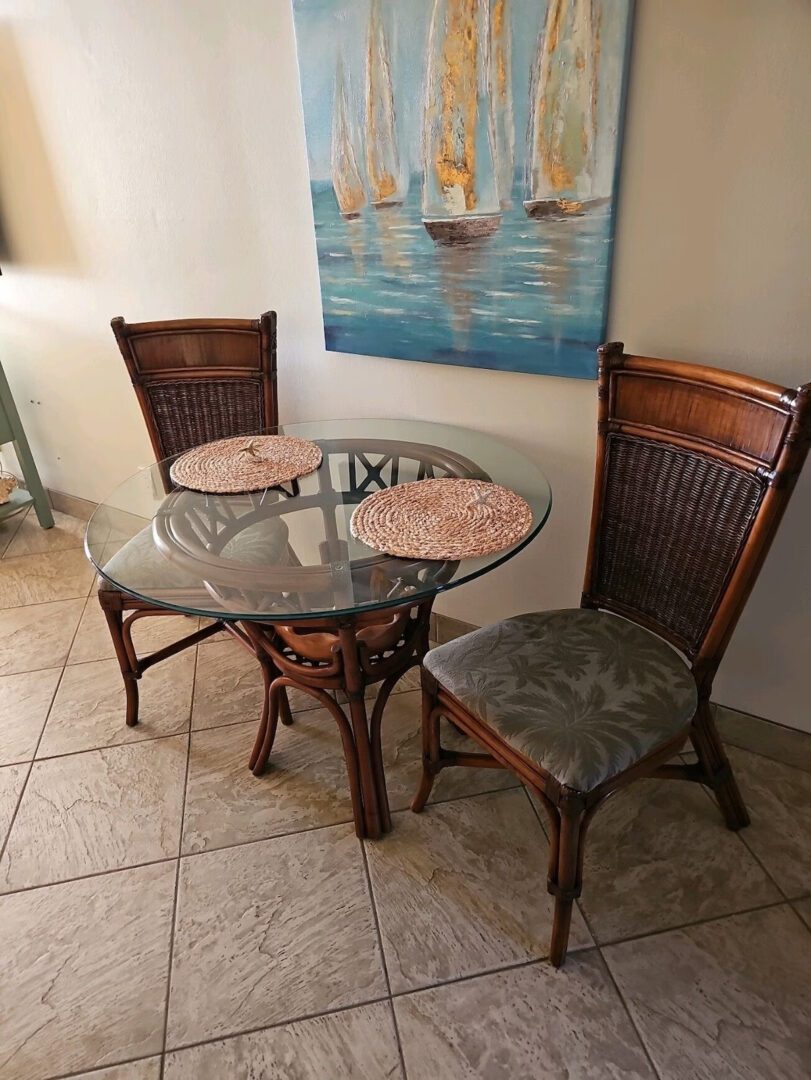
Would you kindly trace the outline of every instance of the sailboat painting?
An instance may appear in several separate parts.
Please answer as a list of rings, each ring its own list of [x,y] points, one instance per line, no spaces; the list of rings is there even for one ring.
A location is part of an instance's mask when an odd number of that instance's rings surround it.
[[[596,376],[595,350],[606,332],[624,94],[633,0],[293,0],[327,349],[337,352],[584,378]]]

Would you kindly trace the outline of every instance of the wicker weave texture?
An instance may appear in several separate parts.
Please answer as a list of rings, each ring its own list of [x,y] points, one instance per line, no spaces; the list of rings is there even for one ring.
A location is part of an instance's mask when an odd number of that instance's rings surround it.
[[[755,477],[710,457],[638,437],[611,434],[607,437],[604,498],[597,550],[597,594],[654,620],[681,639],[690,651],[698,645],[738,557],[761,500],[765,486]]]
[[[201,444],[223,438],[260,431],[265,425],[261,379],[205,379],[162,381],[147,385],[146,389],[160,435],[163,456],[168,457],[181,453]]]
[[[479,557],[501,551],[520,541],[532,527],[532,509],[520,495],[499,485],[466,478],[432,478],[399,485],[373,493],[357,506],[351,518],[352,535],[372,548],[398,557],[437,560],[456,560]]]
[[[179,457],[170,467],[170,477],[176,484],[199,492],[223,494],[251,493],[282,484],[315,471],[321,465],[322,455],[320,447],[313,442],[293,436],[276,435],[246,437],[242,436],[210,442],[194,448]]]

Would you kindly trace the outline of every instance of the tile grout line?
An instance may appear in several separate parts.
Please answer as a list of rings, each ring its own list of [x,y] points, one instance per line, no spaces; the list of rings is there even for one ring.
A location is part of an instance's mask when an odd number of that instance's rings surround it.
[[[595,933],[590,920],[578,897],[575,902],[587,928],[598,949],[633,941],[638,941],[673,931],[687,929],[694,926],[774,907],[787,903],[791,904],[807,898],[806,894],[795,899],[787,897],[777,882],[747,845],[744,845],[781,895],[780,899],[751,907],[684,923],[636,935],[618,938],[614,940],[600,942]],[[522,785],[534,812],[548,841],[542,818],[526,786]],[[718,808],[717,800],[705,785],[701,784],[702,789],[715,807]],[[743,839],[738,832],[739,839]]]
[[[731,747],[736,750],[751,754],[763,760],[782,765],[795,771],[806,774],[811,773],[811,769],[803,766],[794,764],[786,761],[781,758],[771,757],[759,750],[755,750],[748,746],[743,746],[728,739],[722,740],[725,748]],[[797,729],[785,729],[791,731],[801,736],[807,735],[811,740],[811,733],[802,732]]]
[[[0,617],[5,612],[49,605],[60,603],[64,603],[76,600],[87,600],[90,595],[90,591],[72,596],[52,598],[53,599],[35,601],[25,604],[16,604],[0,607]],[[0,560],[0,569],[2,569],[3,560]],[[17,557],[22,558],[23,556]]]
[[[178,846],[176,865],[174,895],[170,927],[167,972],[166,997],[164,1015],[164,1031],[160,1056],[158,1080],[164,1079],[166,1048],[168,1037],[168,1025],[172,977],[173,958],[179,896],[181,861],[185,828],[185,813],[191,753],[191,721],[197,672],[198,653],[195,646],[194,655],[194,665],[189,703],[189,726],[187,737],[186,767],[184,776],[183,793],[180,816]]]
[[[603,954],[601,947],[597,945],[597,953],[610,982],[616,993],[633,1030],[637,1037],[641,1049],[651,1068],[653,1076],[661,1080],[667,1080],[657,1067],[641,1031],[636,1022],[630,1008],[608,963]]]
[[[597,947],[601,949],[643,941],[670,933],[685,931],[697,926],[702,926],[728,919],[763,911],[782,906],[787,906],[793,903],[784,897],[779,899],[737,910],[732,911],[646,932],[641,934],[613,939],[609,941],[596,942]],[[799,898],[799,900],[808,899],[807,895]]]
[[[655,1065],[641,1032],[632,1015],[629,1007],[603,954],[602,949],[597,940],[591,921],[582,905],[578,896],[575,901],[575,905],[593,942],[596,952],[625,1012],[636,1035],[641,1049],[651,1068],[653,1076],[663,1080]],[[524,791],[548,843],[549,838],[545,828],[543,819],[527,787],[524,785]]]
[[[149,1054],[122,1059],[99,1066],[91,1066],[90,1069],[82,1068],[66,1073],[50,1074],[43,1080],[75,1080],[75,1078],[93,1080],[94,1075],[100,1076],[105,1072],[114,1070],[127,1065],[150,1061],[159,1056],[159,1054]]]
[[[184,859],[216,854],[226,851],[332,828],[352,824],[351,809],[346,818],[339,820],[257,838],[224,845],[200,851],[191,851],[181,852],[180,858]],[[0,893],[0,897],[74,882],[156,865],[173,861],[176,856],[166,856],[138,863],[112,867],[53,881],[30,885]],[[477,798],[518,789],[494,789],[472,795],[455,796],[433,802],[428,806],[437,806],[470,798]],[[161,737],[162,739],[179,738],[192,732],[179,732],[174,735]],[[402,814],[408,811],[407,806],[393,812],[393,814]],[[15,763],[32,765],[39,762],[32,761]],[[111,749],[114,747],[100,747],[99,750]],[[138,746],[140,742],[130,744],[118,744]],[[93,751],[81,751],[82,755]],[[54,759],[38,759],[42,762]],[[154,740],[141,740],[141,742],[158,741]],[[807,898],[803,896],[797,899]]]
[[[81,620],[80,616],[73,633],[65,657],[65,661],[61,666],[61,670],[53,691],[28,769],[5,836],[0,846],[0,866],[11,837],[13,829],[36,759],[36,755],[42,740],[55,699],[64,677],[67,664],[67,658],[73,645]]]
[[[364,868],[364,872],[381,960],[387,994],[387,998],[394,1031],[398,1054],[404,1080],[408,1080],[401,1039],[392,997],[391,985],[377,907],[374,894],[366,847],[365,838],[358,838]]]
[[[31,510],[31,506],[29,505],[16,513],[3,518],[3,522],[10,521],[14,522],[18,518],[5,545],[0,552],[0,559],[4,559],[8,549],[15,538],[23,522]]]
[[[785,902],[793,899],[787,895],[785,890],[756,853],[747,842],[744,835],[745,829],[730,830],[725,827],[725,831],[733,832],[738,841],[765,875],[768,880],[777,890]],[[700,786],[719,814],[723,817],[720,806],[714,793],[706,785],[702,784]],[[764,760],[772,760],[758,754]]]
[[[789,902],[789,906],[796,917],[809,933],[811,933],[811,925],[808,924],[799,912],[797,905],[809,897],[803,897],[798,900]]]
[[[244,1036],[275,1030],[308,1021],[342,1014],[353,1010],[387,1002],[388,998],[383,996],[360,1000],[348,1005],[343,1005],[318,1012],[299,1014],[287,1019],[272,1022],[264,1025],[236,1030],[228,1034],[220,1034],[188,1043],[182,1043],[167,1047],[165,1054],[177,1053],[198,1047],[231,1040]]]

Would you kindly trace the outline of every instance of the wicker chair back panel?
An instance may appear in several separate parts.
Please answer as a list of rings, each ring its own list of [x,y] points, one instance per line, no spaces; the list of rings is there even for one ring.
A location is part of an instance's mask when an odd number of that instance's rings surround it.
[[[694,437],[770,464],[775,461],[789,420],[785,408],[776,408],[763,401],[758,401],[729,387],[698,384],[677,378],[644,374],[631,370],[618,370],[614,378],[614,398],[611,410],[612,419],[625,423],[640,424],[664,431]]]
[[[736,563],[760,505],[766,485],[755,475],[727,465],[715,458],[636,436],[609,434],[606,443],[602,515],[597,536],[596,595],[630,614],[636,613],[658,625],[690,653],[697,650]]]
[[[161,457],[173,456],[206,442],[239,435],[255,433],[265,427],[262,379],[196,379],[190,380],[161,380],[144,386],[160,441]]]
[[[255,331],[230,329],[208,329],[204,330],[163,331],[132,334],[129,338],[129,344],[139,371],[144,374],[177,369],[210,367],[257,370],[261,368],[260,337]]]

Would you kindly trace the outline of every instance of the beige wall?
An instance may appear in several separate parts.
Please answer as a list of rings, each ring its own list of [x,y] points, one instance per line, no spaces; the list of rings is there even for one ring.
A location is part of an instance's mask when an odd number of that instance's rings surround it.
[[[291,15],[287,0],[0,0],[0,196],[14,259],[4,262],[0,289],[0,348],[47,484],[95,500],[150,457],[147,439],[107,324],[114,313],[134,319],[206,314],[253,315],[270,306],[279,310],[282,419],[359,415],[419,416],[478,427],[504,437],[544,465],[556,495],[551,521],[537,542],[498,572],[445,598],[441,610],[477,623],[525,609],[577,603],[585,549],[594,442],[595,395],[593,383],[325,354]],[[806,0],[639,0],[610,331],[637,351],[727,365],[791,384],[811,376],[805,344],[811,337],[807,299],[811,245],[808,188],[811,159],[805,110],[811,97],[811,7]],[[719,677],[718,700],[811,730],[806,690],[811,630],[807,545],[811,516],[811,471],[803,483]]]

